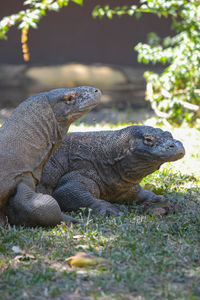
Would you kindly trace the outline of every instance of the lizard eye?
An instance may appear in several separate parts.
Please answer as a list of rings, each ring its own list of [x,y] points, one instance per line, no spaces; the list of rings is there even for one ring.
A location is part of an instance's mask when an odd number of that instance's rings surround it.
[[[68,96],[67,94],[65,97],[64,95],[64,100],[65,100],[67,104],[74,104],[75,102],[75,96],[74,95],[70,95]]]
[[[153,136],[145,136],[144,139],[144,144],[146,144],[148,146],[152,147],[154,145],[155,139]]]

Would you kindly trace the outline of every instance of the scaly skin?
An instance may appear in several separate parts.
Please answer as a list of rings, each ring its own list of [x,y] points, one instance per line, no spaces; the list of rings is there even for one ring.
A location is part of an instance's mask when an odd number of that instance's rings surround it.
[[[55,225],[63,221],[67,222],[72,220],[62,213],[56,201],[50,196],[35,193],[35,187],[39,183],[44,165],[59,146],[63,139],[71,123],[88,112],[99,103],[101,92],[93,87],[79,87],[71,89],[58,89],[32,96],[17,107],[9,118],[0,129],[0,167],[1,171],[0,178],[0,219],[3,220],[7,215],[9,223],[18,225],[35,226],[40,225],[44,226]]]
[[[173,139],[171,133],[164,131],[160,129],[147,126],[131,126],[121,130],[96,132],[76,133],[71,133],[66,136],[64,141],[44,169],[38,190],[52,195],[57,201],[62,211],[67,211],[76,210],[82,207],[91,208],[102,215],[119,215],[123,209],[122,204],[137,202],[138,203],[148,203],[152,206],[162,206],[166,205],[167,201],[163,196],[157,196],[153,192],[142,189],[139,184],[144,177],[158,169],[165,162],[178,160],[184,156],[185,152],[184,148],[181,142]]]

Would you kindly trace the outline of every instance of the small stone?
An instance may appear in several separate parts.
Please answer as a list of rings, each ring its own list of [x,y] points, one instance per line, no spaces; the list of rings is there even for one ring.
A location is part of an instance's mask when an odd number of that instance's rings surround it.
[[[167,209],[159,207],[154,209],[153,208],[153,212],[152,215],[157,216],[163,216],[167,214]]]
[[[77,234],[79,235],[75,235],[74,234],[73,239],[77,239],[78,240],[86,237],[84,236],[86,235]]]

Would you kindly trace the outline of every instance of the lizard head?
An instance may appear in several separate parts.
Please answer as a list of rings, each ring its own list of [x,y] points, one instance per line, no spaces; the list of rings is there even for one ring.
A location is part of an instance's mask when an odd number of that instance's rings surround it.
[[[182,158],[185,154],[185,150],[182,143],[179,141],[174,139],[170,132],[148,126],[133,126],[123,129],[120,137],[120,141],[122,145],[127,145],[129,148],[125,147],[125,154],[120,162],[121,166],[122,172],[121,176],[128,181],[137,183],[141,181],[141,179],[159,169],[162,164],[166,162],[175,161]]]
[[[160,164],[171,161],[175,161],[182,158],[185,154],[185,150],[182,143],[179,141],[174,139],[171,133],[167,131],[164,131],[158,128],[154,128],[149,126],[131,126],[131,133],[134,139],[130,139],[130,144],[132,140],[132,150],[137,157],[141,157],[147,161],[157,162]]]
[[[100,102],[101,92],[100,90],[93,87],[83,86],[75,88],[67,89],[67,88],[51,90],[48,94],[48,100],[51,106],[54,113],[56,119],[58,123],[65,124],[69,124],[84,115],[97,105]]]

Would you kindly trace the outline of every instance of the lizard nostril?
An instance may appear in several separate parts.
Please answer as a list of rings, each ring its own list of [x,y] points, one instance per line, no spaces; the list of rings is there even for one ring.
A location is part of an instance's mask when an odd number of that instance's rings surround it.
[[[171,149],[175,147],[172,143],[170,146],[169,144],[169,148],[171,148]]]
[[[95,93],[98,93],[100,91],[97,89],[96,88]]]

